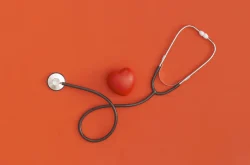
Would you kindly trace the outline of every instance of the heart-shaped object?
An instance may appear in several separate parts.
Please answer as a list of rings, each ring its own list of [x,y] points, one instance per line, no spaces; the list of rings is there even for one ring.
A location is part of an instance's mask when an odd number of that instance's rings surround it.
[[[130,68],[124,68],[119,71],[116,71],[112,72],[108,75],[107,82],[108,85],[111,90],[120,95],[125,96],[129,94],[132,90],[135,82],[135,78],[134,74]]]

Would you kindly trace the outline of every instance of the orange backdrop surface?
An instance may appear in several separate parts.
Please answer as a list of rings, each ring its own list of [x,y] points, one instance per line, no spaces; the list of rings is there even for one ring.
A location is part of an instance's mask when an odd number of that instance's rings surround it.
[[[250,165],[250,127],[249,82],[250,59],[249,42],[250,32],[249,15],[249,0],[218,1],[214,0],[206,1],[190,0],[72,0],[0,0],[0,7],[0,90],[0,165],[7,165],[115,165],[171,165]],[[49,74],[56,71],[62,73],[69,82],[89,87],[97,90],[108,96],[115,103],[130,103],[141,99],[151,92],[150,81],[155,69],[176,33],[185,24],[192,24],[208,33],[217,45],[218,50],[212,61],[174,92],[165,96],[156,96],[146,103],[137,107],[118,109],[119,120],[117,128],[112,136],[102,143],[88,143],[80,137],[77,130],[77,124],[81,114],[91,107],[106,103],[102,99],[87,92],[66,88],[59,92],[53,92],[47,86],[46,81]],[[164,64],[162,71],[164,81],[173,83],[203,62],[212,53],[212,46],[191,30],[186,30],[177,41]],[[107,87],[106,78],[109,71],[129,67],[135,72],[136,78],[135,87],[130,95],[125,97],[116,95]],[[106,109],[90,115],[84,122],[84,130],[89,137],[99,137],[108,132],[112,125],[113,118],[111,109]],[[166,88],[157,79],[156,84],[158,91]]]

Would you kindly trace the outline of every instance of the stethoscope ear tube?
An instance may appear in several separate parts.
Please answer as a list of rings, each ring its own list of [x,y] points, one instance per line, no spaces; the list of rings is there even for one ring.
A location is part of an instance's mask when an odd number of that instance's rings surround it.
[[[182,84],[183,83],[189,79],[209,62],[214,56],[216,52],[216,48],[217,50],[215,43],[209,38],[208,34],[201,30],[200,30],[196,27],[192,25],[187,25],[183,27],[182,27],[178,32],[174,38],[165,54],[164,54],[160,63],[159,66],[162,67],[164,62],[172,47],[178,37],[184,29],[190,28],[198,32],[198,36],[199,35],[204,39],[210,42],[212,45],[214,49],[213,52],[209,58],[202,64],[194,70],[188,75],[186,76],[176,84],[174,85],[170,85],[166,83],[163,80],[162,81],[160,76],[161,74],[159,70],[159,77],[161,82],[167,86],[174,86],[178,84]]]

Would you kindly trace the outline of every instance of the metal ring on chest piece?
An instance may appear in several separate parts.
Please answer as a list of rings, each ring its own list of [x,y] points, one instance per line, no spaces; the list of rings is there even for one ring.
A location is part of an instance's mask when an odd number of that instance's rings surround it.
[[[59,73],[53,73],[48,77],[47,84],[48,82],[48,87],[53,90],[56,91],[61,90],[64,86],[65,85],[61,84],[65,82],[65,79],[63,75]]]

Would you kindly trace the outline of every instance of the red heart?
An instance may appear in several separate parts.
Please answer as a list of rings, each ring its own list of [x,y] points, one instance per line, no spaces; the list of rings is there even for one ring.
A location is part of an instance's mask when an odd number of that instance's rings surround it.
[[[108,85],[110,89],[114,91],[116,93],[120,95],[125,96],[129,94],[132,91],[135,81],[134,75],[131,69],[127,68],[124,68],[119,71],[116,71],[112,72],[108,75],[107,82]]]

